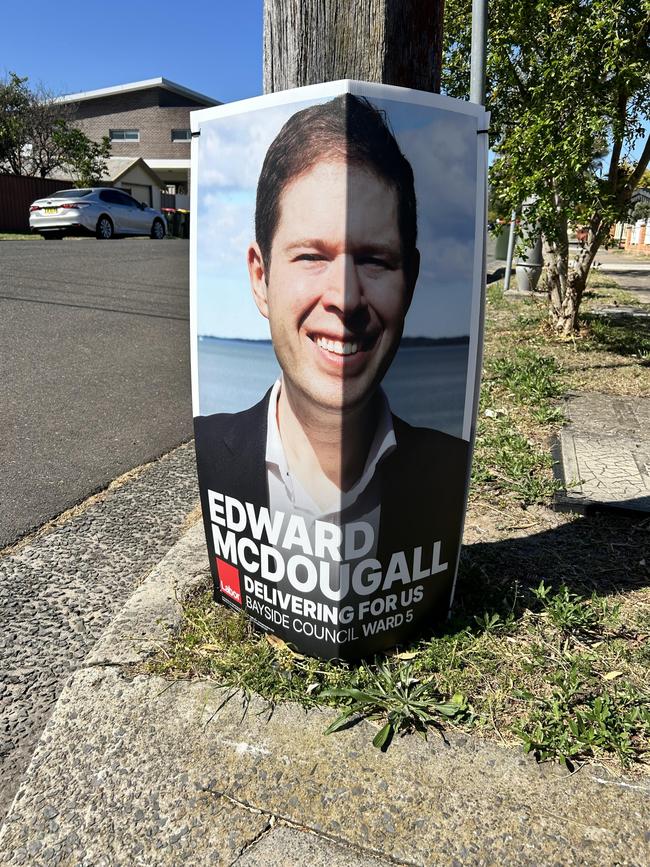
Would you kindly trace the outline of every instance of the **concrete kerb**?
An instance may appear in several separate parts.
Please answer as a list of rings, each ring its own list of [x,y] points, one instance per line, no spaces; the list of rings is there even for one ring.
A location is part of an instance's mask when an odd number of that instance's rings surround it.
[[[647,863],[650,819],[650,779],[620,780],[593,766],[571,776],[555,765],[537,765],[519,750],[452,733],[444,740],[434,733],[426,742],[416,737],[397,739],[385,755],[370,746],[373,728],[366,722],[330,737],[322,734],[334,712],[305,710],[289,704],[270,712],[267,703],[254,697],[245,712],[239,694],[224,703],[224,691],[209,683],[179,681],[171,686],[160,677],[126,677],[124,666],[145,659],[181,619],[180,598],[207,576],[201,524],[196,525],[179,541],[135,593],[64,690],[40,742],[0,836],[0,864],[124,864],[304,864],[304,852],[309,852],[309,863],[382,864],[602,864],[639,865]]]
[[[157,650],[169,636],[170,631],[179,625],[182,615],[181,600],[206,579],[207,568],[205,538],[200,520],[176,543],[140,587],[135,590],[124,607],[103,634],[86,659],[82,667],[117,665],[121,666],[141,662]]]

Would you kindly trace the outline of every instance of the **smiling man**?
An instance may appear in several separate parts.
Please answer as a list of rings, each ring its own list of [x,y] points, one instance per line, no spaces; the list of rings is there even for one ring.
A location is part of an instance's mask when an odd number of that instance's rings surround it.
[[[283,515],[299,516],[307,529],[301,548],[309,547],[313,559],[329,561],[328,585],[318,591],[332,598],[345,596],[350,582],[340,564],[352,566],[365,558],[386,570],[395,552],[414,551],[438,543],[434,574],[448,573],[427,590],[429,599],[448,596],[457,556],[468,465],[467,443],[440,432],[411,426],[393,415],[380,384],[398,349],[419,272],[416,199],[413,172],[381,113],[365,99],[347,94],[297,112],[286,123],[267,152],[258,182],[255,221],[255,241],[248,250],[248,267],[255,304],[269,323],[273,345],[282,374],[260,403],[245,412],[195,418],[197,458],[212,567],[220,553],[215,547],[209,491]],[[360,541],[334,556],[330,550],[314,555],[314,528],[325,523],[343,528],[358,528]]]

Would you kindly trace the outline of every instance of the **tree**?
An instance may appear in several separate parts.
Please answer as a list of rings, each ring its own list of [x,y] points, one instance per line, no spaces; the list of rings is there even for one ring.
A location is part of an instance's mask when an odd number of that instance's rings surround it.
[[[25,163],[28,158],[26,147],[29,143],[28,131],[28,120],[31,104],[31,94],[26,84],[28,78],[21,78],[12,72],[6,80],[0,82],[0,165],[8,168],[11,173],[20,175],[24,173]]]
[[[646,200],[640,200],[635,203],[630,212],[630,219],[633,223],[639,220],[648,220],[650,217],[650,201]]]
[[[72,104],[59,102],[54,95],[41,84],[30,91],[30,103],[27,114],[26,133],[29,139],[29,146],[31,174],[37,175],[42,178],[48,177],[57,170],[64,167],[66,156],[64,144],[59,135],[60,129],[69,129],[77,106]]]
[[[538,223],[542,234],[549,300],[549,320],[558,333],[568,335],[578,330],[579,309],[590,268],[599,247],[608,240],[612,224],[628,215],[631,195],[643,178],[650,159],[650,137],[646,140],[637,163],[630,161],[630,148],[644,135],[643,118],[650,113],[650,0],[518,0],[491,0],[488,51],[488,107],[492,112],[491,145],[496,154],[490,176],[491,188],[509,209],[533,199],[527,210],[528,219]],[[446,37],[443,88],[452,96],[464,96],[468,92],[470,0],[446,0]],[[571,224],[581,224],[588,228],[585,244],[573,259],[569,254],[568,234]],[[598,154],[604,139],[609,151],[604,168]]]
[[[82,187],[99,185],[106,170],[106,162],[110,155],[111,147],[108,137],[103,137],[101,143],[92,142],[85,133],[77,128],[60,124],[53,134],[53,138],[60,149],[62,156],[61,166],[66,169],[77,186]]]
[[[72,179],[83,185],[98,181],[105,169],[105,162],[110,153],[110,145],[107,138],[98,144],[89,139],[83,132],[75,127],[73,121],[76,106],[60,101],[42,85],[30,89],[27,78],[22,78],[12,72],[6,80],[0,82],[0,169],[16,175],[40,176],[44,178],[61,169],[71,174]]]
[[[348,78],[439,91],[442,48],[442,24],[443,0],[352,0],[327,0],[264,0],[264,90],[268,92],[320,82]]]

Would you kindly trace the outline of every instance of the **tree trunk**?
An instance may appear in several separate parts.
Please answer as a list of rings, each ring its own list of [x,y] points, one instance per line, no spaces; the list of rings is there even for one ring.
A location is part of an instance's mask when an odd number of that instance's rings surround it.
[[[598,217],[594,215],[585,241],[581,249],[573,259],[569,258],[568,227],[565,219],[560,226],[560,240],[552,243],[544,236],[543,243],[544,263],[546,267],[546,283],[549,302],[549,322],[556,333],[567,337],[579,332],[579,310],[591,266],[599,248],[609,231],[609,226],[602,223]]]
[[[444,0],[264,0],[264,91],[268,93],[289,88],[346,78],[439,92],[442,57],[442,25]]]

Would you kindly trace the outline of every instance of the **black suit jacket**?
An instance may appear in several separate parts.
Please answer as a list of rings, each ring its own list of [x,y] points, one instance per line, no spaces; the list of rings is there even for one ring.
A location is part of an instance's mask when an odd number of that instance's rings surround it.
[[[397,448],[378,465],[381,475],[380,522],[376,556],[385,571],[393,554],[402,551],[410,552],[419,546],[430,552],[433,541],[441,541],[441,560],[448,563],[448,569],[426,582],[427,606],[417,606],[428,611],[428,619],[446,617],[458,555],[468,474],[469,443],[436,430],[413,427],[392,415]],[[194,419],[197,464],[204,522],[216,597],[220,597],[207,495],[208,489],[254,504],[257,508],[270,505],[265,460],[269,391],[261,401],[250,409],[238,413],[201,416]]]

